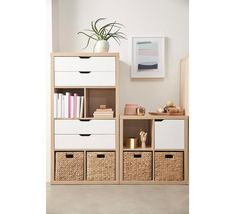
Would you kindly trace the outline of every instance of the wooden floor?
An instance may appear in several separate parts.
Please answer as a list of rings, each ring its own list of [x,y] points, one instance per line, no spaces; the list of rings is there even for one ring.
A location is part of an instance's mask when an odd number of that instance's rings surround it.
[[[53,185],[47,184],[47,214],[189,214],[189,202],[188,185],[104,185],[90,185],[92,186],[84,185],[81,186],[77,185]]]

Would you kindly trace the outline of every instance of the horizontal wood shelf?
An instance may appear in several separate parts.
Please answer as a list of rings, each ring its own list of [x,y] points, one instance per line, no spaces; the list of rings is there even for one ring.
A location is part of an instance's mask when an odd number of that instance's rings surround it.
[[[88,117],[84,117],[82,118],[54,118],[54,120],[116,120],[117,118],[116,117],[110,118],[105,118],[107,117],[101,118]]]
[[[166,116],[160,115],[147,115],[143,116],[131,115],[120,115],[120,119],[127,120],[155,120],[160,119],[158,120],[165,119],[171,120],[169,119],[175,120],[179,119],[180,120],[184,119],[188,119],[188,116],[186,115],[177,116],[173,116],[165,115]]]
[[[93,89],[97,89],[95,88],[100,89],[104,89],[108,88],[107,89],[111,88],[111,89],[113,88],[114,89],[117,87],[115,86],[55,86],[55,89],[90,89],[88,88]]]
[[[153,151],[153,148],[152,147],[146,148],[136,148],[134,149],[126,148],[124,146],[123,151],[138,151],[136,152],[141,151]]]

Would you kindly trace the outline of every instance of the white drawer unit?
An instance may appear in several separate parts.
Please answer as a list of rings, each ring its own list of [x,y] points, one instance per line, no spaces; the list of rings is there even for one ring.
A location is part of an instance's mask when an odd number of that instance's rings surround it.
[[[115,86],[115,72],[99,71],[71,71],[67,72],[55,72],[55,86]]]
[[[155,149],[184,149],[184,120],[162,120],[160,121],[155,121]]]
[[[55,135],[55,149],[63,150],[76,149],[115,149],[115,135]]]
[[[80,72],[88,71],[97,72],[115,72],[115,57],[85,57],[77,56],[75,57],[55,57],[54,60],[54,68],[55,72],[69,72],[73,71]]]
[[[55,120],[55,134],[115,134],[115,120]]]

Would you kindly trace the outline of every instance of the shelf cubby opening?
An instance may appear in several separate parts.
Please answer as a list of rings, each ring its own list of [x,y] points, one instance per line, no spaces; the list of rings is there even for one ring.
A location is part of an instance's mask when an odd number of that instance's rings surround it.
[[[115,119],[116,115],[115,108],[116,104],[115,99],[115,88],[87,88],[86,95],[86,117],[91,118],[93,117],[93,113],[101,106],[99,105],[106,105],[106,108],[112,108],[112,109],[114,112],[113,116]]]
[[[138,147],[131,150],[151,150],[152,148],[153,143],[152,142],[152,121],[150,120],[135,120],[129,119],[123,121],[123,149],[126,150],[130,150],[124,145],[126,145],[126,141],[131,137],[131,138],[135,138],[139,139],[141,137],[139,136],[140,130],[142,130],[147,133],[146,148],[142,148],[140,144],[140,142],[138,142]]]

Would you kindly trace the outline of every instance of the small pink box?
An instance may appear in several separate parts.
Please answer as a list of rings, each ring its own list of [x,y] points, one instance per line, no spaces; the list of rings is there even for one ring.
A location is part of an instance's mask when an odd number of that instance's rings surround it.
[[[137,115],[137,108],[140,106],[136,104],[126,104],[124,110],[124,114],[127,115]]]

